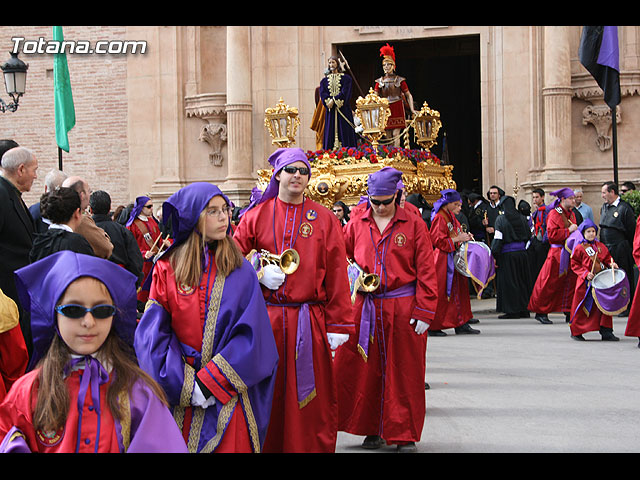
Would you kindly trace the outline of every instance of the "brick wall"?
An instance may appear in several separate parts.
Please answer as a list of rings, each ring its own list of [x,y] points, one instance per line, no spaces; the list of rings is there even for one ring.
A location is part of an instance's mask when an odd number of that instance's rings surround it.
[[[63,170],[71,175],[79,175],[86,178],[92,190],[104,190],[110,193],[114,207],[129,202],[129,161],[128,157],[126,79],[127,55],[102,54],[68,54],[67,58],[76,113],[76,125],[69,133],[70,152],[63,152]],[[53,55],[43,54],[25,54],[20,52],[18,57],[28,65],[26,92],[21,99],[17,112],[0,114],[0,138],[11,138],[35,152],[39,163],[38,177],[31,191],[23,196],[28,205],[37,201],[44,190],[44,177],[49,170],[58,166],[58,151],[55,139],[55,126],[53,96]],[[23,37],[28,40],[52,39],[52,26],[2,26],[0,30],[0,63],[7,61],[14,44],[12,37]],[[126,26],[111,27],[72,26],[63,28],[65,40],[88,40],[92,45],[101,40],[126,40]],[[10,98],[6,95],[3,80],[0,89],[0,98],[9,103]]]

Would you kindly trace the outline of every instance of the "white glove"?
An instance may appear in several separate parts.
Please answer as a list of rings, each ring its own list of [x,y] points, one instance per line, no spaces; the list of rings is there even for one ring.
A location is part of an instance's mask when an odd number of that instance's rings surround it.
[[[207,408],[210,406],[215,405],[215,398],[213,395],[207,399],[204,395],[199,386],[197,381],[194,386],[194,389],[191,401],[192,405],[203,408]]]
[[[428,329],[428,325],[425,321],[417,320],[412,318],[410,321],[410,325],[416,324],[415,328],[415,332],[419,335],[420,335],[424,334],[427,330]]]
[[[329,342],[331,350],[336,350],[337,348],[348,340],[349,336],[348,334],[331,333],[327,333],[328,342]]]
[[[286,275],[282,271],[279,266],[271,264],[267,264],[263,269],[264,273],[259,282],[268,288],[272,290],[277,290],[281,286],[285,279]]]

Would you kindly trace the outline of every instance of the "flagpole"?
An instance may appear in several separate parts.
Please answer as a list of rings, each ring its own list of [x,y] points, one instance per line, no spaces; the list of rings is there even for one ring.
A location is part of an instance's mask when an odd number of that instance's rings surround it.
[[[59,146],[58,149],[58,167],[60,171],[63,171],[63,167],[62,150]]]
[[[612,134],[613,156],[614,183],[618,186],[618,163],[617,140],[617,120],[616,116],[617,110],[617,106],[611,107],[612,128]]]

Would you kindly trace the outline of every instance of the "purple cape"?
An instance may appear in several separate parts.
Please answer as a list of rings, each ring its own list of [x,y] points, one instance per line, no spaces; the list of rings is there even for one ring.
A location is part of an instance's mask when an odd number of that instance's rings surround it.
[[[212,451],[218,445],[230,418],[228,409],[237,400],[243,409],[255,453],[261,451],[269,421],[278,360],[277,348],[261,289],[253,267],[245,260],[240,268],[236,269],[225,279],[217,276],[213,285],[212,301],[217,300],[219,304],[217,316],[205,319],[204,338],[211,338],[212,346],[211,359],[239,393],[224,405],[217,401],[215,405],[203,410],[203,423],[195,442],[194,451]],[[140,365],[164,388],[175,415],[181,411],[181,396],[193,386],[193,378],[186,380],[185,356],[194,358],[194,368],[196,373],[208,363],[202,352],[181,343],[171,328],[171,314],[150,297],[151,303],[143,315],[136,331],[135,348]],[[208,305],[205,311],[211,311]]]

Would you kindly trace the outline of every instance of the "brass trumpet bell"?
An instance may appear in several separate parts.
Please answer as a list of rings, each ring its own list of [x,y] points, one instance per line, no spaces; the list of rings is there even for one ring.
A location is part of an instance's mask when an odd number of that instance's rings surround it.
[[[375,291],[380,285],[380,276],[372,273],[367,273],[354,261],[348,258],[347,259],[349,265],[355,268],[359,273],[351,285],[351,293],[352,303],[354,303],[357,291],[360,290],[364,291],[368,293]]]
[[[283,272],[288,275],[292,274],[296,271],[300,264],[300,257],[297,251],[293,249],[287,249],[279,255],[274,254],[266,250],[262,250],[260,254],[261,257],[264,262],[278,265]]]

